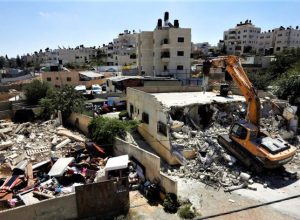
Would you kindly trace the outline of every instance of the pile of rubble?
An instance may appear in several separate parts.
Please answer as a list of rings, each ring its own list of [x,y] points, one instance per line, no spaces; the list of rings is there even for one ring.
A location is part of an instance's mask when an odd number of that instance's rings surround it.
[[[212,105],[208,108],[212,109],[211,120],[205,129],[197,129],[197,126],[193,122],[193,118],[187,119],[190,115],[186,114],[179,120],[172,120],[172,116],[170,114],[171,128],[171,142],[173,152],[179,152],[183,150],[192,150],[195,154],[194,158],[184,161],[184,165],[177,167],[166,167],[163,169],[168,175],[175,176],[182,178],[193,178],[213,187],[218,188],[222,187],[230,189],[232,187],[240,187],[244,188],[249,186],[249,184],[253,183],[253,180],[258,181],[258,177],[252,178],[251,180],[251,172],[244,167],[240,165],[236,158],[226,153],[224,149],[218,144],[217,139],[218,135],[228,134],[232,122],[238,118],[243,118],[245,114],[245,110],[243,104],[231,104],[228,111],[221,110],[217,105]],[[289,134],[294,138],[288,140],[294,140],[298,138],[292,131],[287,131],[288,127],[286,118],[279,115],[273,116],[269,114],[267,118],[261,118],[262,128],[273,135],[281,134],[284,132]],[[292,162],[293,170],[300,170],[300,154],[298,151]]]
[[[1,121],[0,124],[0,191],[0,209],[22,205],[32,204],[44,199],[52,198],[74,192],[76,186],[102,180],[105,175],[104,167],[107,160],[105,151],[94,143],[86,142],[86,138],[81,134],[69,130],[61,126],[57,126],[57,121],[51,120],[39,124],[35,123],[30,123],[16,124],[12,122]]]

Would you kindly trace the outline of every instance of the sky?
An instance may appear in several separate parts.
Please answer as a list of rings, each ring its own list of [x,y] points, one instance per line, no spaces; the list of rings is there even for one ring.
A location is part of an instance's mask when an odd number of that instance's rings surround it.
[[[62,1],[56,0],[0,0],[0,56],[14,57],[47,48],[55,49],[59,47],[75,47],[82,44],[86,46],[98,46],[110,42],[125,30],[150,31],[155,28],[158,18],[162,18],[165,11],[169,12],[171,21],[178,18],[181,27],[192,28],[192,43],[208,42],[215,46],[223,36],[223,31],[233,27],[238,23],[247,19],[251,20],[254,25],[260,27],[264,31],[281,26],[300,26],[300,0],[281,1],[275,0],[234,0],[230,1],[220,0],[178,0],[130,1],[112,0],[108,1],[102,0],[77,1],[67,0]]]

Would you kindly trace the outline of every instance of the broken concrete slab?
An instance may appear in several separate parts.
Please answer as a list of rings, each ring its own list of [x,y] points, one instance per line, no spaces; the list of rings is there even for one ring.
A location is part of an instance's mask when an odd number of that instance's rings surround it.
[[[66,139],[60,143],[55,146],[54,149],[57,150],[65,146],[72,141],[68,138]]]
[[[78,135],[76,135],[70,131],[66,129],[62,128],[59,128],[57,134],[61,136],[65,136],[73,140],[80,142],[85,142],[85,139]]]
[[[0,143],[0,150],[5,150],[10,147],[13,146],[13,142],[10,140]]]
[[[0,129],[0,133],[6,134],[12,132],[13,130],[13,128],[11,127],[6,127],[8,128],[4,128]]]

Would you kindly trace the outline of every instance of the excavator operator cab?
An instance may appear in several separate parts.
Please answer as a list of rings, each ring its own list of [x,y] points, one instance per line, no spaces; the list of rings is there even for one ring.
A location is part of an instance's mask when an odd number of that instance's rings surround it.
[[[238,123],[234,123],[236,124],[233,124],[230,131],[230,135],[239,139],[243,139],[242,140],[246,139],[247,135],[247,133],[248,133],[246,128],[240,124]]]
[[[252,141],[256,140],[258,136],[258,132],[259,134],[257,127],[251,123],[243,119],[240,120],[234,123],[233,124],[230,129],[230,136],[240,139],[240,140],[244,140],[248,139]],[[247,139],[247,135],[249,134],[249,136]]]

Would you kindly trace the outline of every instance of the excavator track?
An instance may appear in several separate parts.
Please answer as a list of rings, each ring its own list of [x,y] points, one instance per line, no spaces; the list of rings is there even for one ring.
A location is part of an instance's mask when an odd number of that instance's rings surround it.
[[[226,135],[219,135],[218,138],[218,143],[224,148],[231,154],[237,158],[241,163],[252,171],[256,173],[261,173],[264,169],[264,167],[262,163],[259,159],[255,157],[245,149],[241,146],[230,139],[229,136],[229,135],[224,134]]]

